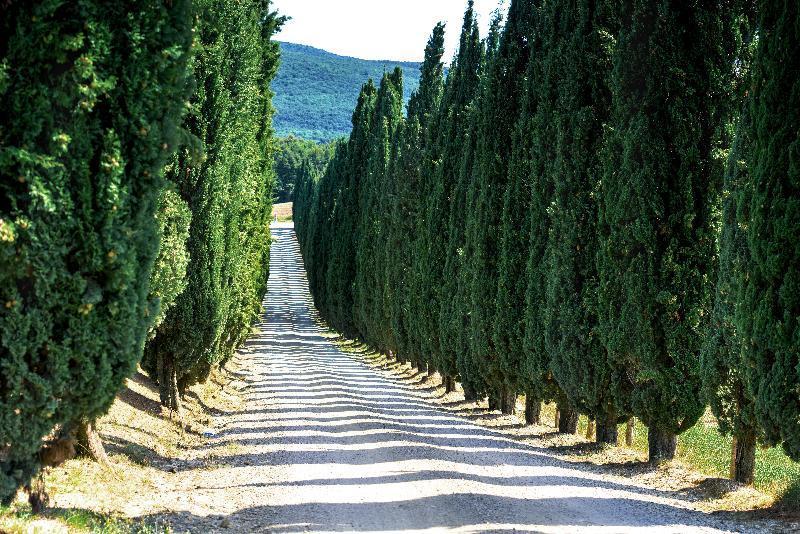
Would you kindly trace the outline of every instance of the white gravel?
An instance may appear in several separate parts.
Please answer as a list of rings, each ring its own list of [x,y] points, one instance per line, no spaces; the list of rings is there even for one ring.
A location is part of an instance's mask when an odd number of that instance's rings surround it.
[[[274,238],[267,307],[263,324],[244,350],[249,364],[247,409],[231,417],[222,431],[208,442],[219,463],[208,469],[180,473],[180,488],[168,507],[177,511],[169,516],[176,532],[296,532],[300,531],[463,532],[521,531],[528,532],[741,532],[746,528],[691,509],[690,505],[671,494],[641,487],[622,479],[585,470],[554,457],[545,450],[521,443],[434,407],[425,392],[382,377],[352,355],[344,353],[330,340],[330,334],[316,320],[292,224],[273,225]]]

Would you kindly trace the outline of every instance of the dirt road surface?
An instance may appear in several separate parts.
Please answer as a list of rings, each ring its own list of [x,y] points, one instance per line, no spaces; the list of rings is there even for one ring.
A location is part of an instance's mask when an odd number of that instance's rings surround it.
[[[224,427],[208,444],[221,455],[219,464],[204,470],[189,470],[182,476],[169,519],[175,532],[325,532],[332,531],[385,532],[485,532],[508,531],[541,532],[741,532],[749,529],[691,509],[690,504],[669,493],[641,487],[623,479],[582,469],[536,447],[522,443],[433,406],[431,394],[383,377],[353,355],[342,351],[316,318],[292,224],[276,224],[266,312],[257,334],[247,345],[247,409],[230,416]]]

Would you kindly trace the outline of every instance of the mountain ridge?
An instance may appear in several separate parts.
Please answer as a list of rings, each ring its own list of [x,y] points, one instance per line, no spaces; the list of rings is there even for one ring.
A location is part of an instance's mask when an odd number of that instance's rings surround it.
[[[281,42],[281,65],[272,86],[275,95],[274,104],[277,110],[274,120],[274,127],[278,136],[294,136],[322,142],[350,135],[352,111],[355,107],[361,86],[370,78],[378,85],[383,74],[399,66],[404,72],[404,97],[406,101],[419,84],[419,62],[384,60],[368,60],[335,54],[312,46],[293,43]]]

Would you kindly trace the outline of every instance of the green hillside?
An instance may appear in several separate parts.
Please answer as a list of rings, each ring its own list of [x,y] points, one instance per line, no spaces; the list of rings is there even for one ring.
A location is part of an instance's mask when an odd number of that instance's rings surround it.
[[[328,141],[337,137],[349,135],[351,128],[351,116],[362,84],[371,76],[377,83],[385,72],[399,65],[404,71],[406,101],[419,84],[419,64],[407,62],[373,61],[341,56],[308,46],[281,42],[281,64],[277,77],[273,83],[274,103],[278,111],[274,123],[278,136],[292,135],[319,141]]]

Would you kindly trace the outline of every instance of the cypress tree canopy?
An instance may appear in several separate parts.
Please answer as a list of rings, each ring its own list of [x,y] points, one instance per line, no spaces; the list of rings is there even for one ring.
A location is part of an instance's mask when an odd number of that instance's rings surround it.
[[[750,129],[752,192],[746,189],[741,192],[739,201],[749,213],[747,237],[751,262],[747,280],[744,285],[742,303],[736,317],[736,325],[745,340],[744,364],[755,399],[755,412],[769,443],[781,443],[792,458],[800,461],[800,428],[798,424],[800,375],[800,206],[800,83],[800,8],[796,2],[762,1],[759,5],[759,43],[754,63]]]
[[[148,296],[151,269],[158,251],[159,227],[155,214],[165,183],[162,168],[176,147],[187,94],[186,68],[191,40],[190,1],[169,2],[79,0],[74,2],[6,2],[0,22],[0,95],[4,103],[0,115],[0,391],[0,502],[8,504],[18,488],[35,472],[40,441],[58,425],[84,417],[94,418],[104,413],[141,356],[146,333],[159,307]]]
[[[471,341],[469,348],[472,360],[486,383],[497,391],[504,387],[513,385],[512,377],[504,375],[498,361],[499,354],[491,338],[498,284],[499,240],[504,190],[508,180],[508,163],[512,146],[511,137],[519,114],[524,75],[530,56],[530,43],[535,16],[534,1],[514,0],[510,5],[507,22],[500,37],[499,48],[489,61],[476,118],[476,142],[475,163],[472,184],[474,202],[467,214],[467,236],[470,252],[466,266],[470,280],[471,309],[470,324]]]
[[[613,102],[601,193],[599,272],[600,277],[599,310],[601,336],[613,366],[624,368],[631,381],[630,400],[632,412],[650,428],[652,461],[674,455],[674,436],[693,425],[705,409],[699,390],[699,352],[709,307],[709,280],[713,266],[714,238],[711,215],[716,186],[712,157],[713,120],[717,104],[713,83],[726,62],[720,51],[721,6],[714,2],[676,2],[667,5],[628,0],[621,5],[621,29],[615,53],[611,87]],[[627,401],[626,386],[615,387],[621,405]]]

